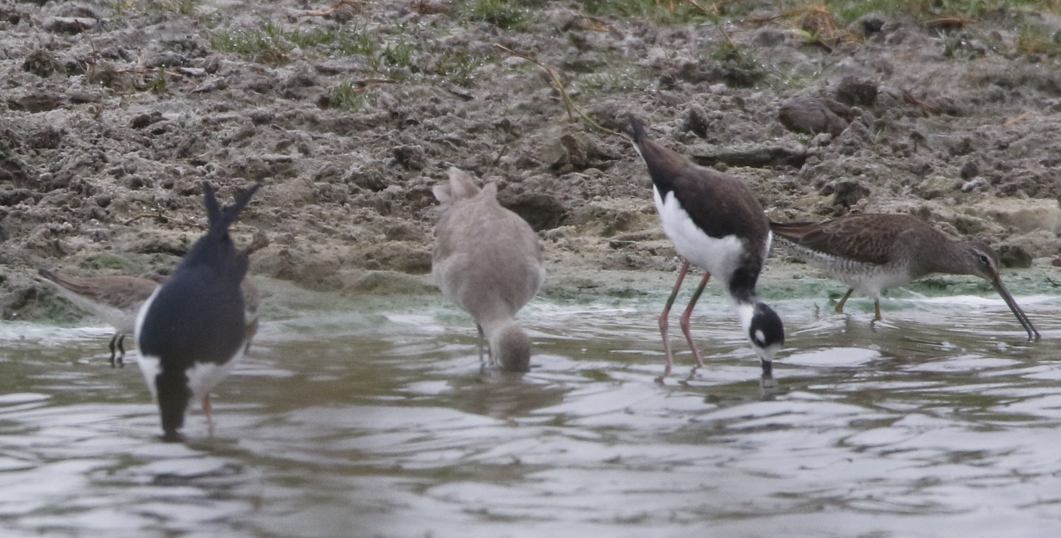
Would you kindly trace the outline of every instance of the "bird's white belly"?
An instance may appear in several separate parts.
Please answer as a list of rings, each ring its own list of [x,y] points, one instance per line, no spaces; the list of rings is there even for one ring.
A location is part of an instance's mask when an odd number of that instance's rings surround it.
[[[241,344],[237,352],[230,360],[223,364],[206,363],[198,362],[186,372],[189,387],[192,392],[192,399],[200,401],[206,397],[215,386],[232,372],[243,354],[246,345]]]
[[[664,201],[661,197],[657,188],[653,187],[655,203],[660,216],[664,232],[673,243],[678,254],[720,279],[727,280],[738,265],[744,246],[743,242],[734,234],[719,238],[710,237],[696,225],[682,207],[671,191]]]
[[[191,368],[186,371],[188,386],[192,393],[192,400],[201,401],[218,383],[229,375],[234,369],[238,360],[242,357],[244,348],[242,344],[235,356],[227,362],[220,365],[212,363],[197,363]],[[161,370],[160,358],[152,355],[141,355],[138,360],[139,367],[153,397],[157,398],[157,391],[156,380]]]
[[[837,280],[858,291],[875,299],[879,299],[882,290],[903,286],[911,281],[908,271],[901,267],[895,266],[853,261],[836,256],[815,251],[802,247],[791,242],[787,242],[797,253],[802,259],[828,273]]]

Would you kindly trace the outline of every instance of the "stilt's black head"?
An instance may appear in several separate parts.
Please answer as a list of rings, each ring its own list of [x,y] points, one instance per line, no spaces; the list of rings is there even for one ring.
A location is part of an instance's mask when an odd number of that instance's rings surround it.
[[[785,338],[783,324],[777,313],[763,302],[756,302],[748,329],[748,336],[760,358],[764,362],[769,362],[773,360],[776,354],[784,343]]]
[[[163,440],[169,442],[178,442],[183,440],[183,436],[178,432],[183,426],[185,413],[191,394],[187,384],[187,377],[184,371],[179,369],[164,370],[156,376],[155,380],[163,430],[164,431]]]

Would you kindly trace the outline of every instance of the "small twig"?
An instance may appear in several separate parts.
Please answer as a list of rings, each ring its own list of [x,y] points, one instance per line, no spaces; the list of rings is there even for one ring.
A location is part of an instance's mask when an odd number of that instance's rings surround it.
[[[299,13],[298,16],[305,16],[326,17],[332,15],[340,8],[345,5],[349,5],[359,7],[360,2],[352,0],[340,0],[333,5],[333,7],[325,11],[317,12],[307,12]]]
[[[787,17],[783,13],[778,15],[759,17],[750,17],[744,21],[751,24],[763,24]]]
[[[136,67],[120,69],[113,71],[117,74],[133,73],[136,74],[147,74],[155,72],[159,72],[164,75],[169,75],[187,82],[191,82],[191,79],[180,73],[162,68]]]
[[[593,23],[592,25],[580,24],[581,28],[588,31],[602,32],[607,32],[609,27],[609,23],[603,19],[588,14],[581,10],[580,14],[586,19]]]
[[[729,45],[732,49],[737,50],[737,46],[725,28],[724,24],[720,24],[718,27],[723,36]]]
[[[1004,126],[1008,126],[1013,125],[1019,123],[1032,116],[1032,112],[1028,111],[1016,117],[1005,120],[1003,124]]]
[[[929,20],[923,23],[928,28],[963,28],[974,23],[976,21],[959,17],[944,17],[936,19]]]
[[[571,99],[559,78],[552,68],[547,66],[538,60],[523,54],[514,51],[502,45],[495,43],[494,47],[533,63],[537,65],[547,72],[560,91],[562,98],[570,120],[574,122],[574,117],[572,113],[573,105]]]
[[[687,3],[693,6],[702,12],[706,15],[712,15],[712,12],[702,6],[695,0],[683,0]]]
[[[252,240],[251,244],[246,247],[243,251],[243,255],[248,256],[251,254],[268,246],[269,242],[267,234],[260,228],[254,227],[255,231]]]
[[[497,167],[501,160],[508,150],[510,146],[505,145],[499,153],[493,162],[491,167]]]
[[[927,117],[932,117],[935,112],[935,109],[916,98],[908,89],[901,89],[905,98],[907,101],[920,107],[924,116]]]
[[[357,80],[352,82],[352,84],[364,85],[373,84],[390,84],[397,83],[397,81],[392,79],[386,78],[371,78],[367,79],[363,79]]]
[[[589,117],[574,105],[573,101],[553,69],[547,66],[538,60],[512,50],[502,45],[495,43],[494,47],[533,63],[537,65],[547,72],[559,90],[570,120],[574,123],[575,119],[571,112],[577,113],[590,127],[598,130],[604,132],[618,136],[623,136],[615,131],[605,128]]]
[[[153,218],[157,219],[164,220],[164,217],[159,213],[140,213],[126,220],[121,224],[128,225],[138,220],[145,218]]]

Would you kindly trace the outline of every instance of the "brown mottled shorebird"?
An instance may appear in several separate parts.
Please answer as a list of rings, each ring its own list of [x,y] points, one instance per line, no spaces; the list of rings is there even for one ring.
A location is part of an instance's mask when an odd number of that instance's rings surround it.
[[[95,315],[113,326],[116,331],[109,344],[111,366],[122,365],[125,352],[123,345],[125,336],[133,333],[137,313],[142,305],[158,286],[157,282],[144,278],[128,276],[109,276],[80,278],[60,275],[50,270],[38,269],[39,275],[55,287],[58,294],[83,309]],[[116,342],[121,354],[116,357]]]
[[[691,263],[707,271],[681,318],[681,327],[699,368],[705,366],[689,329],[691,314],[709,279],[714,275],[724,283],[744,332],[761,361],[764,381],[772,376],[772,361],[784,342],[783,324],[779,316],[756,296],[756,284],[770,248],[771,236],[768,221],[754,193],[741,181],[712,169],[697,166],[685,157],[648,139],[643,125],[637,118],[629,116],[634,146],[646,163],[653,183],[654,200],[665,233],[685,260],[673,290],[659,319],[666,357],[665,377],[670,374],[673,363],[668,331],[669,312]]]
[[[491,182],[481,189],[476,186],[471,175],[452,167],[448,173],[450,183],[434,187],[433,193],[441,203],[442,212],[435,231],[436,241],[432,262],[432,274],[443,294],[474,317],[481,338],[485,335],[491,356],[506,371],[525,371],[529,369],[530,341],[522,329],[513,321],[514,315],[538,292],[544,277],[540,244],[534,231],[520,216],[502,207],[496,199],[497,185]]]
[[[798,257],[827,272],[850,288],[834,309],[842,313],[844,303],[855,289],[875,299],[875,320],[881,320],[880,295],[882,290],[902,286],[933,273],[974,275],[987,280],[1001,296],[1027,332],[1030,340],[1038,340],[1040,335],[1003,284],[998,271],[999,257],[986,243],[978,241],[955,242],[923,221],[913,216],[894,214],[866,214],[849,216],[822,222],[771,223],[770,227],[780,240],[793,247]]]
[[[145,278],[129,276],[77,277],[62,275],[46,269],[39,269],[38,274],[55,288],[59,295],[115,327],[115,333],[109,344],[111,367],[124,366],[124,337],[133,333],[137,314],[144,303],[159,286],[157,282]],[[258,327],[259,291],[250,281],[244,280],[241,287],[245,300],[247,323],[247,350]]]

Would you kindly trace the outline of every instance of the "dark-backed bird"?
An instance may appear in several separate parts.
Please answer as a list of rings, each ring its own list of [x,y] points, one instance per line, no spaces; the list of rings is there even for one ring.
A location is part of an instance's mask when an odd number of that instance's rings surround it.
[[[514,320],[514,316],[538,292],[544,277],[541,249],[537,236],[528,223],[516,214],[502,207],[496,199],[497,185],[491,182],[480,190],[469,174],[451,167],[448,184],[435,186],[433,192],[441,204],[441,214],[435,230],[435,248],[432,261],[432,275],[443,294],[474,317],[481,337],[485,336],[489,346],[490,357],[504,370],[525,371],[529,370],[530,342],[524,331]]]
[[[710,278],[714,276],[724,284],[744,332],[761,361],[764,379],[772,376],[772,362],[784,342],[784,331],[780,317],[757,297],[756,285],[769,251],[771,238],[768,222],[761,205],[751,190],[741,181],[712,169],[697,166],[685,157],[648,139],[641,121],[631,115],[630,122],[634,146],[646,163],[653,185],[654,200],[661,219],[664,232],[673,243],[678,254],[685,259],[676,283],[659,320],[667,361],[663,377],[670,374],[673,362],[668,330],[670,310],[691,263],[707,271],[681,318],[681,327],[699,367],[705,366],[688,327],[692,311]]]
[[[175,441],[182,439],[180,432],[189,400],[201,400],[212,433],[209,393],[218,382],[230,373],[246,348],[248,335],[244,296],[241,286],[248,269],[248,256],[237,251],[228,231],[260,185],[255,185],[237,197],[233,205],[222,209],[215,197],[213,187],[204,182],[205,203],[209,221],[209,230],[193,246],[171,277],[146,301],[137,318],[134,336],[140,353],[140,367],[147,383],[159,406],[164,440]]]
[[[896,214],[861,214],[820,222],[770,223],[771,229],[782,242],[791,246],[798,257],[827,272],[850,288],[834,309],[840,313],[854,289],[875,299],[875,320],[881,320],[880,299],[882,290],[901,286],[934,273],[974,275],[987,280],[1001,296],[1027,332],[1029,339],[1038,340],[1040,336],[1026,315],[1003,284],[999,272],[999,257],[990,246],[980,241],[954,241],[922,220],[912,216]]]
[[[144,278],[128,276],[109,276],[80,278],[62,275],[46,269],[38,269],[39,275],[53,286],[59,295],[81,308],[93,314],[113,326],[115,331],[109,345],[111,367],[122,366],[125,353],[123,344],[125,336],[133,333],[137,314],[144,302],[148,299],[158,286],[157,282]],[[120,355],[116,355],[116,348],[120,351]]]

